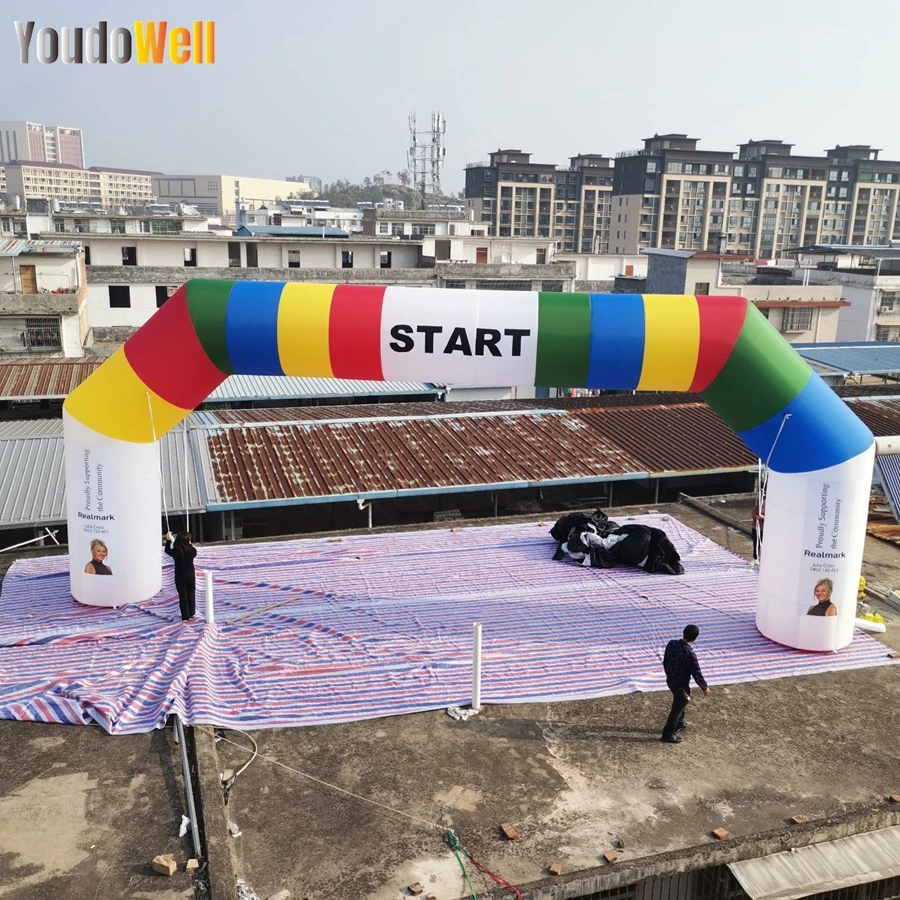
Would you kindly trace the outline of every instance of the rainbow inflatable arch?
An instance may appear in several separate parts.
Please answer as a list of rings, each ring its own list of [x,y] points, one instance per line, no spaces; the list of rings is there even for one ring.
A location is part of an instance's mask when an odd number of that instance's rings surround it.
[[[746,298],[455,290],[195,279],[182,286],[134,336],[66,399],[64,406],[72,596],[87,605],[118,606],[147,600],[161,589],[159,438],[199,405],[231,373],[400,381],[697,392],[769,468],[764,551],[756,612],[759,631],[777,642],[807,650],[835,650],[851,641],[874,451],[873,436]],[[97,577],[85,571],[93,540],[105,544],[112,577]],[[816,585],[830,583],[828,604],[817,606]]]

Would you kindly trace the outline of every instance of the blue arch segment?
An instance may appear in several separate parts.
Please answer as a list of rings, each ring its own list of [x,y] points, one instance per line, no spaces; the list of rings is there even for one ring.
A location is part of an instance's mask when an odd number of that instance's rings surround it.
[[[781,411],[756,427],[736,434],[765,464],[771,451],[769,466],[772,470],[785,473],[802,473],[822,469],[845,462],[868,449],[875,442],[872,433],[862,422],[816,373],[811,373],[811,377],[801,392]],[[779,437],[778,432],[786,414],[790,414]]]
[[[277,333],[278,311],[284,283],[248,282],[236,282],[230,294],[225,323],[226,341],[229,357],[236,372],[247,374],[284,375],[279,359]]]
[[[591,294],[591,341],[589,355],[587,386],[615,390],[636,390],[641,377],[645,336],[645,313],[642,295],[614,294]]]

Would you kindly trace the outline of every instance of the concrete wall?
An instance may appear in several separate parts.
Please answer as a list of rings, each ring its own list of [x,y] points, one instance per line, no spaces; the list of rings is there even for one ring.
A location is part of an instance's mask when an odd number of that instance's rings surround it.
[[[688,258],[659,255],[654,254],[649,256],[647,275],[647,294],[685,294]]]
[[[73,289],[79,287],[78,262],[75,257],[57,256],[47,256],[30,254],[17,257],[14,263],[12,258],[0,258],[0,293],[15,293],[21,290],[21,282],[15,279],[14,266],[19,269],[24,265],[35,265],[36,282],[38,291],[51,291],[63,289]]]
[[[557,262],[570,262],[575,264],[575,278],[581,281],[596,282],[612,282],[617,276],[625,276],[627,267],[631,266],[633,270],[629,275],[641,278],[646,277],[649,257],[645,255],[601,254],[567,254],[557,253],[553,260]]]
[[[873,288],[854,286],[843,286],[842,291],[843,298],[851,305],[842,309],[839,320],[836,341],[870,341],[875,339],[875,316],[877,305],[877,293]]]

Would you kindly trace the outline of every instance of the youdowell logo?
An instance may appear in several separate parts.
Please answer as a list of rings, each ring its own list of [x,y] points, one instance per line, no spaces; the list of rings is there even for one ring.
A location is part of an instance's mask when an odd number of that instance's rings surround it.
[[[97,25],[86,28],[65,26],[60,28],[42,27],[35,32],[36,21],[18,21],[14,23],[19,46],[21,64],[30,64],[33,56],[40,64],[106,64],[110,62],[121,65],[135,60],[140,64],[162,64],[167,61],[180,65],[192,62],[196,64],[213,64],[215,60],[215,22],[210,20],[194,21],[191,27],[177,26],[170,29],[167,20],[135,21],[132,28],[121,26],[110,28],[108,22],[101,20]]]

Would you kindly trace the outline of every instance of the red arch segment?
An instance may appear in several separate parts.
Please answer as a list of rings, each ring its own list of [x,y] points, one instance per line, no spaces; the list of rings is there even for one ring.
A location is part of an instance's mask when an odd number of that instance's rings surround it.
[[[746,298],[729,296],[697,296],[700,321],[700,337],[697,364],[693,380],[688,390],[692,393],[698,393],[706,389],[718,375],[733,350],[745,321],[748,302]]]
[[[210,395],[227,377],[210,360],[195,332],[188,309],[185,287],[181,286],[166,302],[149,321],[123,345],[126,359],[143,384],[167,402],[182,409],[192,410]]]
[[[386,287],[339,285],[335,288],[331,303],[329,323],[329,345],[334,378],[369,380],[383,380],[381,356],[381,331],[382,309]]]

